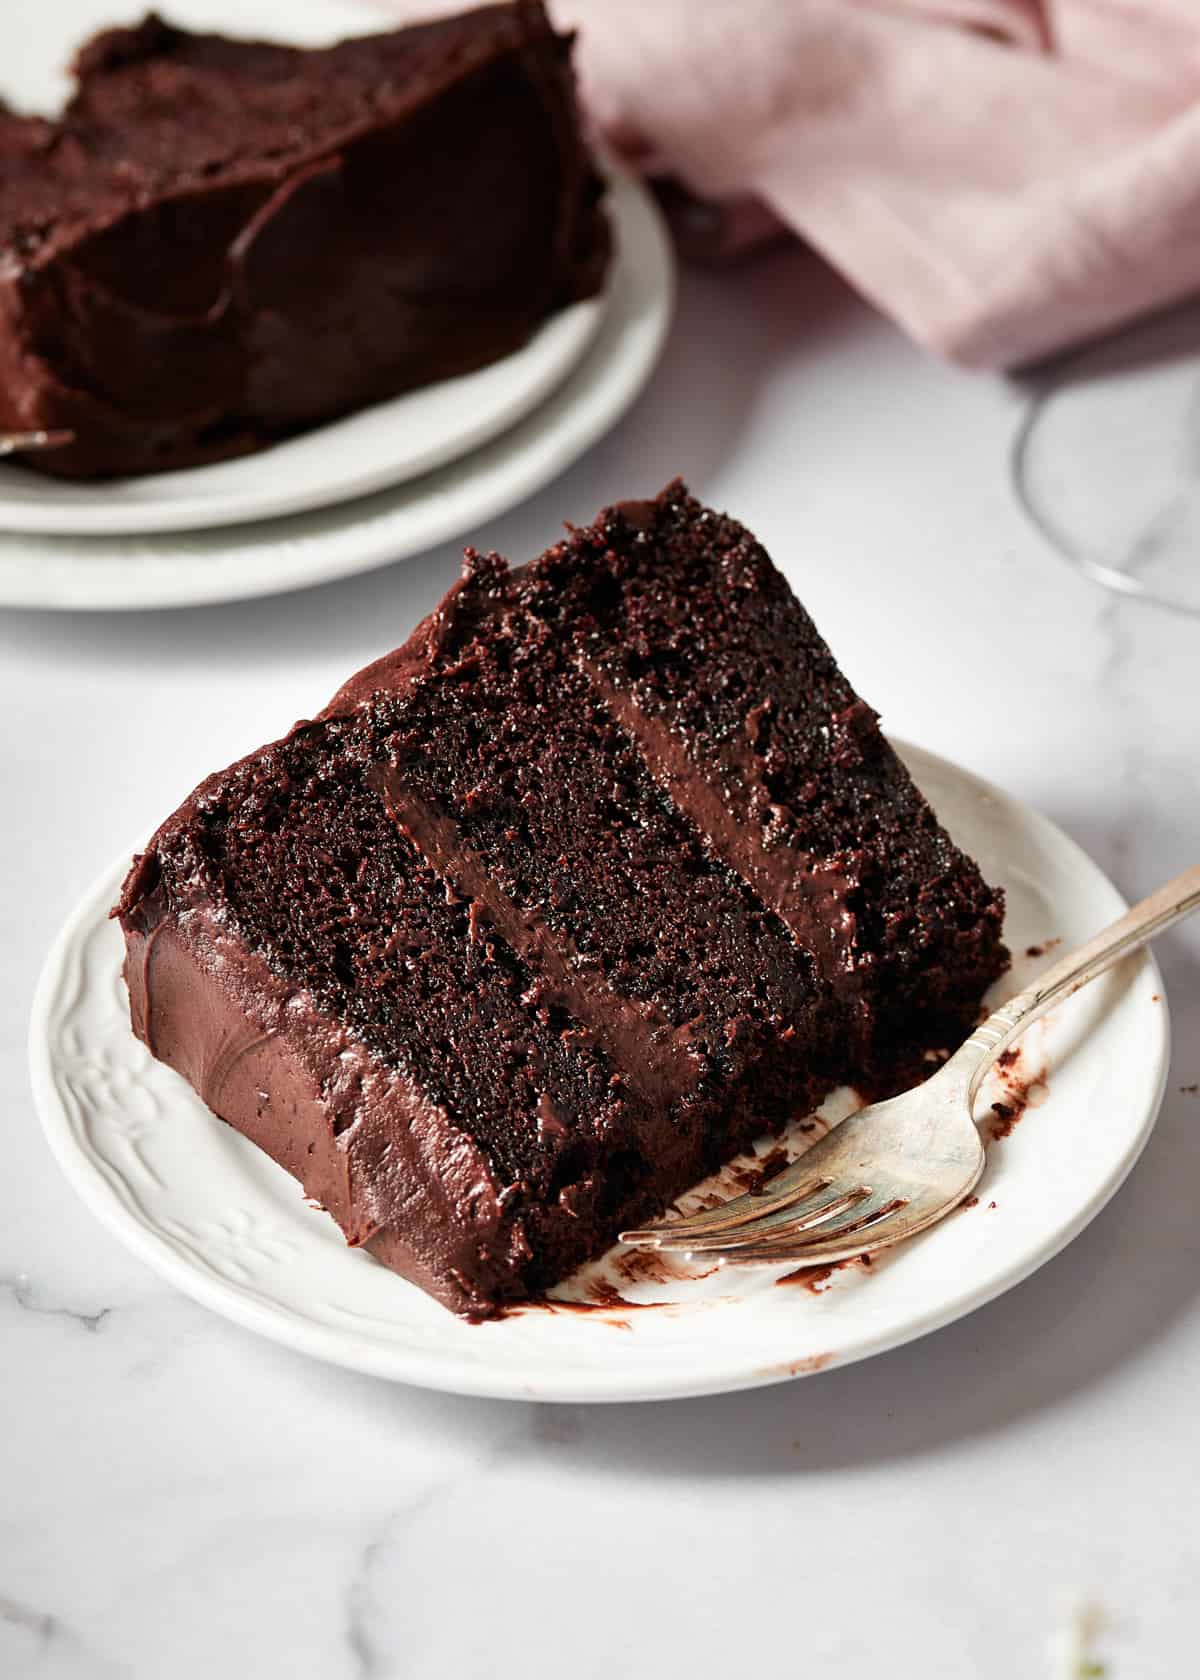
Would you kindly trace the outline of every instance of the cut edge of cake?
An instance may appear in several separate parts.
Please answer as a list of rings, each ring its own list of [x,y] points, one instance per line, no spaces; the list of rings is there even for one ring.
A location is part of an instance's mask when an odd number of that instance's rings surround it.
[[[984,988],[1003,968],[1002,899],[947,837],[764,550],[740,525],[697,504],[677,481],[652,502],[616,506],[524,568],[469,554],[463,578],[401,648],[351,678],[319,717],[200,785],[135,863],[120,903],[135,1031],[218,1112],[294,1173],[348,1235],[458,1312],[477,1318],[548,1286],[766,1131],[808,1111],[836,1082],[896,1080],[924,1047],[970,1029]],[[598,768],[619,773],[645,845],[595,846],[605,865],[575,849],[566,876],[543,855],[556,838],[571,851],[559,791],[536,775],[536,697],[565,693],[563,764],[594,749],[570,795],[599,805]],[[437,968],[443,990],[421,1003],[377,935],[388,916],[388,879],[397,928],[421,925],[406,959]],[[622,955],[638,917],[666,929],[676,904],[686,951]],[[565,878],[590,870],[613,908],[604,918],[554,902]],[[247,936],[304,872],[312,917]],[[693,952],[704,923],[681,898],[689,878],[701,884],[716,929],[709,949]],[[330,851],[319,885],[300,829],[324,823]],[[810,785],[830,806],[818,824],[779,797]],[[892,847],[911,878],[870,900]],[[527,834],[491,810],[508,779]],[[496,724],[496,753],[471,736],[472,705]],[[288,941],[324,939],[311,981]],[[653,907],[655,845],[673,898]],[[509,759],[498,742],[507,707],[514,717]],[[618,906],[629,890],[640,908],[626,928]],[[362,948],[338,944],[343,911]],[[339,991],[338,962],[361,983]],[[451,1026],[434,1026],[437,997]],[[496,791],[479,773],[498,765]]]

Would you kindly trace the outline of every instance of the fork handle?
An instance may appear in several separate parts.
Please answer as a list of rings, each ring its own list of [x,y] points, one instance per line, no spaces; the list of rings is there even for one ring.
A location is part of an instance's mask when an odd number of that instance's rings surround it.
[[[986,1073],[1006,1048],[1035,1020],[1165,929],[1200,908],[1200,865],[1194,865],[1147,897],[1081,947],[1060,959],[1032,985],[998,1008],[970,1036],[952,1059],[961,1075],[969,1066],[968,1097],[972,1103]]]

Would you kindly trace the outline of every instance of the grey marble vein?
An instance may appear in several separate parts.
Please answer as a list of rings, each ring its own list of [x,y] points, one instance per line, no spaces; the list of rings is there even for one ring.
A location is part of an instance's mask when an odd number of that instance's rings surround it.
[[[40,1648],[44,1649],[60,1629],[58,1619],[50,1613],[37,1610],[5,1594],[0,1593],[0,1620],[18,1628],[33,1634]]]
[[[353,1672],[357,1680],[377,1680],[384,1672],[385,1654],[379,1650],[370,1628],[377,1610],[373,1582],[382,1553],[390,1541],[399,1519],[396,1514],[391,1514],[362,1549],[345,1594],[346,1642],[354,1662]]]
[[[377,1593],[377,1580],[386,1566],[387,1555],[418,1519],[454,1490],[457,1478],[452,1475],[432,1480],[401,1507],[389,1513],[374,1528],[361,1548],[344,1594],[344,1639],[353,1664],[353,1680],[387,1680],[397,1672],[395,1653],[384,1649],[377,1630],[384,1611]],[[473,1476],[477,1481],[490,1467],[528,1446],[530,1438],[527,1418],[519,1417],[513,1426],[504,1428],[478,1450],[473,1467]]]
[[[440,1480],[431,1484],[399,1510],[388,1514],[364,1544],[345,1593],[345,1639],[354,1664],[352,1672],[356,1680],[383,1680],[395,1670],[391,1654],[383,1649],[373,1627],[382,1613],[376,1590],[376,1582],[386,1555],[403,1529],[430,1507],[446,1490],[447,1482]]]
[[[79,1323],[88,1331],[94,1334],[115,1309],[105,1307],[93,1313],[88,1313],[63,1305],[52,1305],[43,1303],[35,1299],[35,1286],[28,1273],[20,1272],[13,1275],[0,1276],[0,1290],[10,1294],[18,1308],[38,1315],[64,1317]]]
[[[36,1608],[9,1594],[0,1592],[0,1671],[6,1680],[18,1680],[18,1676],[37,1674],[60,1680],[128,1680],[130,1670],[122,1664],[116,1664],[96,1651],[59,1615]],[[12,1658],[12,1641],[5,1642],[6,1629],[21,1644],[21,1667],[6,1666],[6,1658]],[[37,1668],[30,1666],[30,1658]]]

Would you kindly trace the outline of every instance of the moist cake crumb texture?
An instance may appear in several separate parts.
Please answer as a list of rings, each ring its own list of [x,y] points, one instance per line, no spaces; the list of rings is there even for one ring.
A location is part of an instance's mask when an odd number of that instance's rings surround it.
[[[135,861],[120,906],[135,1031],[223,1117],[279,1159],[357,1242],[458,1312],[477,1318],[543,1290],[761,1135],[808,1111],[836,1083],[893,1083],[928,1043],[970,1030],[983,990],[1005,966],[1001,898],[949,839],[765,551],[741,525],[700,505],[677,481],[654,501],[617,505],[524,568],[470,553],[462,580],[403,647],[349,681],[323,714],[200,786]]]

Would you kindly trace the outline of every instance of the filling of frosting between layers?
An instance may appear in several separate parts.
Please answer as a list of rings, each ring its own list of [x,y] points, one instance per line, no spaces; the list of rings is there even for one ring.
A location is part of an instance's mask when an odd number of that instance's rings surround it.
[[[501,1184],[526,1185],[533,1193],[555,1195],[568,1179],[585,1175],[609,1154],[627,1147],[639,1128],[638,1110],[609,1059],[579,1024],[539,996],[539,979],[516,957],[478,905],[448,890],[401,835],[367,777],[368,764],[338,730],[321,728],[287,740],[235,774],[217,798],[197,811],[188,825],[160,842],[157,865],[173,914],[186,917],[194,905],[212,903],[271,968],[386,1063],[399,1069],[485,1147]],[[538,1111],[560,1117],[564,1133],[537,1121]],[[577,1146],[574,1160],[563,1165],[565,1131]]]
[[[547,991],[591,1031],[644,1096],[657,1103],[713,1101],[746,1079],[803,1087],[814,1066],[843,1062],[827,989],[778,916],[703,841],[693,825],[650,774],[637,740],[618,725],[601,697],[540,623],[516,607],[498,612],[478,635],[468,625],[470,605],[440,667],[416,679],[404,694],[378,697],[372,712],[383,755],[373,778],[399,828],[453,889],[475,900]],[[764,1125],[778,1121],[779,1092],[763,1115]]]
[[[559,638],[571,640],[579,663],[614,715],[640,744],[647,766],[716,852],[778,913],[841,1002],[858,1054],[944,1015],[937,1029],[960,1021],[1005,961],[999,937],[1003,901],[952,842],[879,729],[876,714],[855,693],[804,609],[759,543],[738,523],[701,506],[677,482],[652,502],[614,508],[515,575],[513,586]]]

